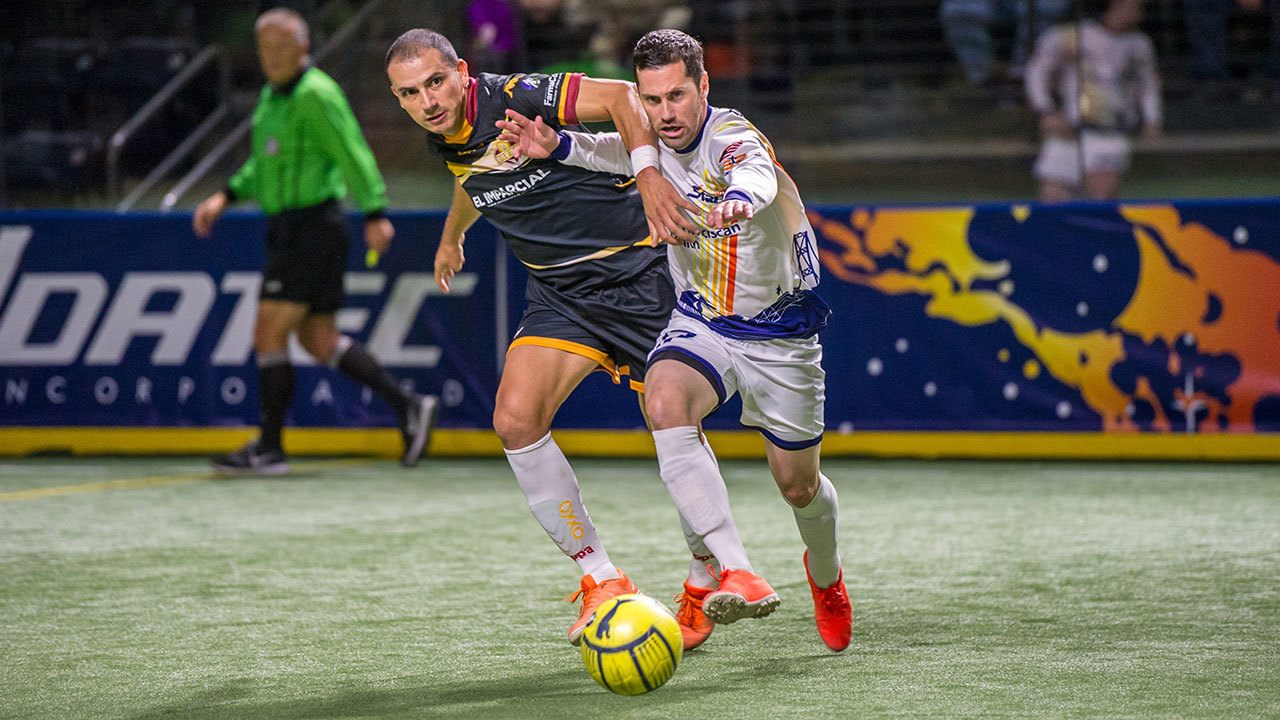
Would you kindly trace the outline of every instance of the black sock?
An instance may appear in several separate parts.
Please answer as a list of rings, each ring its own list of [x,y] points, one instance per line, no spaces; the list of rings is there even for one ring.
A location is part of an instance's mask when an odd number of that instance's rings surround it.
[[[398,415],[404,415],[412,398],[400,388],[395,378],[385,371],[361,344],[353,341],[341,354],[336,367],[350,377],[370,388],[387,402]]]
[[[286,358],[282,361],[277,360],[259,368],[261,419],[261,433],[258,445],[265,450],[282,450],[281,435],[287,411],[292,398],[294,383],[294,369]]]

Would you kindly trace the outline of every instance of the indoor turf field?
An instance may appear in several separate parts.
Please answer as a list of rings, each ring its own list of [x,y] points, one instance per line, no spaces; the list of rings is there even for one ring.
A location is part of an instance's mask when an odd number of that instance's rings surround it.
[[[591,682],[564,634],[576,611],[560,600],[576,587],[577,573],[533,521],[504,461],[428,461],[415,471],[374,460],[296,460],[294,477],[269,480],[214,480],[201,459],[41,459],[0,461],[0,718],[583,718],[990,717],[1137,718],[1280,717],[1280,476],[1275,465],[985,463],[831,460],[824,467],[840,492],[845,570],[856,614],[854,646],[841,655],[830,654],[816,637],[795,524],[761,462],[723,462],[739,527],[756,566],[780,591],[784,604],[773,616],[717,629],[705,646],[688,654],[670,684],[644,697],[614,697]],[[689,562],[674,511],[651,461],[576,460],[587,503],[614,560],[645,591],[670,604]]]

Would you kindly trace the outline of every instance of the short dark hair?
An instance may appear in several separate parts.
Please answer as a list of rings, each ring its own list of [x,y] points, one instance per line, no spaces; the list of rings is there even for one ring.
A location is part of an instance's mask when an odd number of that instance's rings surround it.
[[[696,81],[700,79],[704,71],[703,50],[701,44],[695,39],[682,31],[671,29],[653,30],[644,35],[637,43],[634,49],[633,64],[635,70],[659,68],[678,61],[683,62],[687,75]]]
[[[439,33],[431,30],[420,28],[416,28],[405,32],[392,43],[386,55],[386,68],[394,62],[413,58],[428,50],[433,49],[439,52],[447,63],[455,64],[459,58],[454,48],[448,39]]]

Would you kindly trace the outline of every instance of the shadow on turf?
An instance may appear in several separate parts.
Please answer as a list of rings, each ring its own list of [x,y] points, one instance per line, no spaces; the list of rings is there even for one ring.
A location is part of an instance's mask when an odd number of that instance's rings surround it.
[[[216,690],[194,696],[188,702],[163,705],[130,717],[135,720],[236,718],[246,720],[288,720],[298,718],[331,718],[397,716],[430,717],[435,715],[489,717],[496,711],[506,711],[540,701],[550,704],[607,693],[596,686],[576,664],[573,669],[532,676],[518,676],[502,680],[433,682],[424,676],[415,687],[379,689],[352,689],[323,696],[296,699],[262,700],[248,682],[235,682]]]
[[[261,692],[249,681],[237,681],[192,697],[186,702],[162,705],[128,717],[132,720],[159,720],[163,719],[206,720],[233,718],[240,720],[283,720],[326,717],[331,718],[397,716],[428,717],[439,715],[451,717],[489,717],[523,710],[539,714],[554,707],[568,707],[573,700],[607,700],[614,697],[594,684],[575,662],[572,668],[539,675],[522,675],[499,680],[456,680],[433,683],[429,677],[418,678],[416,686],[384,689],[353,688],[323,696],[269,700],[260,699]],[[753,663],[716,678],[717,690],[751,687],[763,677],[776,675],[781,668],[800,674],[813,669],[813,663],[833,656],[825,654],[792,658],[780,665],[778,660]],[[706,687],[674,681],[650,698],[684,701],[690,693],[700,698],[706,694]]]
[[[320,479],[333,476],[332,471],[324,468],[308,468],[310,469],[292,470],[284,475],[273,476],[257,475],[222,475],[212,471],[207,475],[208,479],[222,483],[257,483]]]

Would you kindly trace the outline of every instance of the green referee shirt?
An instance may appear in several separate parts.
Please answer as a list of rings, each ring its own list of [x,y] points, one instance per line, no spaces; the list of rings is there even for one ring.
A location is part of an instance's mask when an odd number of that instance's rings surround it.
[[[385,184],[343,92],[334,80],[318,68],[308,67],[291,83],[278,87],[268,84],[264,87],[254,113],[251,156],[230,179],[227,187],[232,199],[255,198],[265,213],[274,215],[286,210],[304,208],[344,196],[349,186],[358,205],[367,214],[380,214],[387,205]]]

